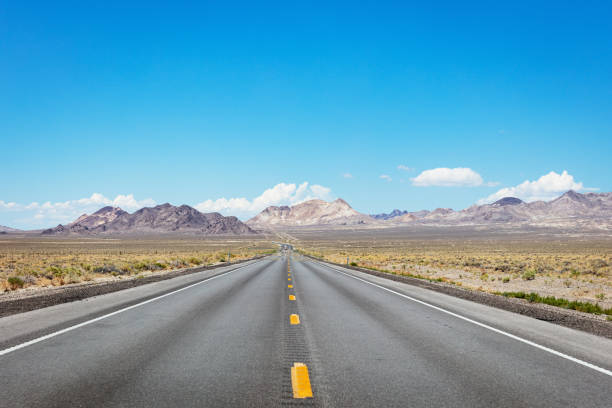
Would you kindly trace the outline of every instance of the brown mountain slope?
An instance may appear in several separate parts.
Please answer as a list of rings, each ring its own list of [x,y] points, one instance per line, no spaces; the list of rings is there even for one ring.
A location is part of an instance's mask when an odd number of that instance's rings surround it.
[[[225,217],[218,213],[202,213],[188,205],[176,206],[167,203],[153,207],[146,207],[130,214],[118,208],[106,207],[89,216],[82,216],[66,226],[60,225],[42,232],[47,235],[58,234],[120,234],[125,233],[134,234],[157,233],[188,233],[200,235],[231,234],[238,235],[256,233],[252,229],[235,217]]]
[[[591,193],[581,194],[570,190],[561,196],[548,202],[542,201],[527,203],[513,197],[507,197],[491,204],[475,205],[460,211],[455,211],[448,209],[434,211],[421,218],[398,217],[394,223],[420,223],[434,225],[473,225],[504,224],[512,226],[520,226],[575,227],[580,228],[585,227],[599,229],[612,229],[612,193]]]

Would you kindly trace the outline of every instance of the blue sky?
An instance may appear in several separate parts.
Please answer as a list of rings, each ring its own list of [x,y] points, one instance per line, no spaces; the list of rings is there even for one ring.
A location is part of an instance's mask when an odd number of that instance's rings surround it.
[[[0,6],[0,224],[29,229],[54,225],[106,203],[121,204],[129,210],[154,203],[188,204],[246,218],[265,204],[289,204],[311,197],[344,198],[359,211],[368,213],[402,209],[464,208],[474,203],[490,201],[500,189],[528,200],[553,197],[569,186],[582,191],[612,191],[612,9],[608,2],[487,2],[449,3],[366,2],[243,3],[235,2],[126,4],[112,1],[92,6],[77,2],[3,2]]]

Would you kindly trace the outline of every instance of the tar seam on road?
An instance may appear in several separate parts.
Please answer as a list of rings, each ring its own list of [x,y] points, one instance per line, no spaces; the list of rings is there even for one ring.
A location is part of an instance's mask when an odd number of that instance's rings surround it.
[[[71,331],[121,313],[169,296],[210,281],[220,277],[225,276],[254,263],[250,264],[241,266],[226,272],[221,273],[190,285],[142,302],[129,306],[107,314],[98,317],[63,329],[37,338],[8,348],[0,351],[0,356],[2,356],[18,350],[43,341]]]
[[[283,396],[281,402],[281,406],[320,406],[321,402],[317,397],[313,389],[314,381],[310,350],[306,340],[305,328],[301,321],[299,324],[291,324],[291,317],[282,324],[283,350],[283,360],[284,366],[282,376]],[[292,285],[288,285],[287,292],[290,300],[292,295],[294,301],[288,301],[283,302],[283,315],[294,316],[299,319],[300,311],[300,305],[296,298],[295,291]],[[297,371],[295,369],[296,363],[305,365]],[[296,387],[299,381],[301,387],[296,397]],[[306,385],[304,371],[306,371],[308,378],[308,388]],[[294,272],[293,278],[295,282],[296,276]],[[290,268],[288,258],[288,268]]]
[[[407,299],[450,315],[494,332],[505,336],[560,357],[612,377],[612,371],[606,369],[563,353],[512,334],[477,321],[434,305],[428,303],[385,287],[355,276],[332,267],[324,263],[318,263],[338,272],[346,276],[368,284]]]

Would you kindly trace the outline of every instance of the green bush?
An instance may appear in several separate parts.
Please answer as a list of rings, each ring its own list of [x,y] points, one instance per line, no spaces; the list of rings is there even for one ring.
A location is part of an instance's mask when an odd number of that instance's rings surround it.
[[[12,290],[18,289],[23,287],[25,282],[20,278],[18,277],[9,277],[7,281],[11,287]]]
[[[359,265],[355,262],[351,262],[350,265],[356,267]]]
[[[200,259],[195,257],[190,257],[188,261],[190,264],[199,265],[202,263],[202,259],[201,261]]]
[[[534,292],[527,294],[523,292],[505,292],[501,294],[506,297],[510,297],[526,299],[530,302],[537,303],[542,303],[554,306],[595,314],[601,314],[612,315],[612,308],[607,309],[603,309],[597,304],[587,303],[589,302],[572,301],[562,298],[558,298],[551,296],[543,297]]]
[[[51,279],[54,277],[60,278],[64,277],[67,273],[62,267],[53,265],[47,268],[47,272],[50,273],[46,276]]]
[[[536,271],[532,269],[525,271],[522,276],[522,279],[527,280],[534,280],[536,275]]]

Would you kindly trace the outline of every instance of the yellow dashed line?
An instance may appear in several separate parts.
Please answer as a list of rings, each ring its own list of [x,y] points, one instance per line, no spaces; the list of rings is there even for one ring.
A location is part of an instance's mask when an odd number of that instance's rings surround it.
[[[291,314],[290,317],[290,324],[292,325],[296,325],[300,324],[300,322],[299,315],[295,314]]]
[[[291,301],[295,301],[296,299],[295,295],[289,295],[289,300]]]
[[[293,288],[293,285],[289,284],[288,287],[289,289]]]
[[[309,378],[308,369],[305,364],[296,362],[291,368],[291,376],[293,393],[293,397],[301,399],[306,398],[312,398],[313,396],[312,390]]]
[[[288,281],[291,281],[293,279],[289,278],[288,277]]]

